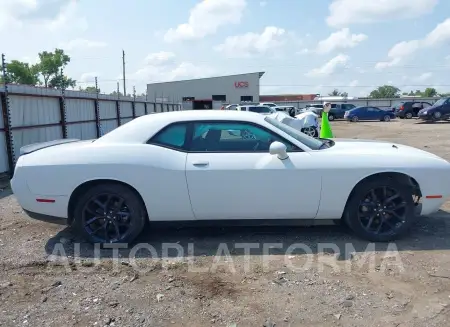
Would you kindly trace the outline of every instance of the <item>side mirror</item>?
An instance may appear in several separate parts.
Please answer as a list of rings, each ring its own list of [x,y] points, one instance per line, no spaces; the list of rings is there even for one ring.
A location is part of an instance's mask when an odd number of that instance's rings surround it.
[[[284,160],[288,158],[287,149],[286,145],[280,142],[276,141],[272,142],[269,149],[269,153],[272,155],[277,155],[277,156],[280,160]]]

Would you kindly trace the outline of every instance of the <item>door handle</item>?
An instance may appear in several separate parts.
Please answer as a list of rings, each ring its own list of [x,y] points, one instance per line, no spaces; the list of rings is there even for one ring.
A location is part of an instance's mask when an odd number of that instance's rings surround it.
[[[193,162],[193,165],[197,167],[204,167],[209,165],[209,162]]]

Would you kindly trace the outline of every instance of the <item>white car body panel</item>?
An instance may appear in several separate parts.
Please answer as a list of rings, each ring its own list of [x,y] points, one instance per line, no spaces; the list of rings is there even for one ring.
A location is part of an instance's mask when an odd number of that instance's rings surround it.
[[[80,185],[86,182],[105,179],[124,182],[138,191],[144,201],[151,221],[222,219],[307,218],[326,219],[339,219],[342,215],[346,202],[353,187],[364,178],[379,172],[399,172],[413,177],[419,184],[423,194],[421,214],[426,215],[436,211],[450,195],[450,163],[434,154],[403,145],[386,142],[335,139],[335,145],[325,150],[312,150],[289,135],[264,120],[265,116],[250,112],[212,111],[183,111],[153,114],[138,118],[105,135],[96,141],[81,141],[47,147],[24,155],[19,158],[11,184],[14,192],[21,206],[31,212],[63,218],[68,218],[68,205],[71,194]],[[304,152],[289,152],[289,158],[283,161],[268,153],[187,153],[145,143],[158,131],[172,122],[210,120],[244,121],[260,125],[276,133],[301,148]],[[36,199],[52,198],[53,203],[40,202]],[[429,195],[441,195],[443,198],[425,198]]]
[[[315,164],[308,152],[291,153],[292,162],[284,162],[267,153],[238,153],[231,155],[227,153],[190,153],[187,160],[186,173],[190,196],[194,213],[197,219],[276,219],[314,218],[318,210],[321,187],[321,183],[317,181]],[[274,188],[279,190],[279,197],[274,197]]]

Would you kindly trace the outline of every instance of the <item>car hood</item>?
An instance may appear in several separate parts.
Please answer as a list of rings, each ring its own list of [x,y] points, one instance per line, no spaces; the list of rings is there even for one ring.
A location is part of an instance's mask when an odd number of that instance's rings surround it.
[[[418,159],[419,158],[437,159],[446,161],[446,160],[429,152],[425,151],[409,146],[388,141],[357,139],[343,139],[337,138],[332,140],[336,143],[325,151],[341,152],[343,154],[373,155],[375,156],[406,157]]]

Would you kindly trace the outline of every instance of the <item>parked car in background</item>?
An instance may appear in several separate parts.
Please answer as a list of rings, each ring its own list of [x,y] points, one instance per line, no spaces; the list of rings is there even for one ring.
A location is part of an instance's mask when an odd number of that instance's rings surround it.
[[[284,112],[288,114],[292,117],[296,117],[294,116],[299,113],[297,108],[293,106],[278,106],[274,107],[271,108],[273,108],[278,112]]]
[[[320,127],[317,116],[313,113],[309,112],[298,115],[294,117],[289,116],[287,113],[280,111],[282,112],[277,112],[268,116],[293,128],[311,137],[318,137],[320,133]]]
[[[423,120],[434,121],[436,121],[450,119],[450,98],[441,98],[435,103],[431,106],[423,109],[418,113],[418,117]]]
[[[265,115],[268,115],[273,113],[276,112],[275,110],[268,106],[256,105],[239,105],[236,110],[239,111],[248,111],[257,113]]]
[[[274,103],[266,102],[262,102],[264,103],[259,103],[259,105],[264,106],[273,107],[277,107],[278,105]]]
[[[398,117],[402,119],[407,118],[405,119],[410,119],[418,116],[418,112],[421,110],[429,107],[433,105],[428,102],[418,101],[406,101],[408,102],[403,102],[394,108],[396,117]]]
[[[228,104],[230,105],[223,106],[222,105],[221,110],[237,110],[237,108],[238,104]]]
[[[375,107],[357,107],[345,112],[344,118],[349,121],[356,122],[362,120],[378,120],[387,122],[395,118],[395,114],[393,112],[385,110]]]
[[[338,104],[332,103],[331,105],[331,109],[328,115],[329,120],[332,121],[336,119],[343,119],[344,117],[345,112],[352,109],[357,107],[353,104],[346,104],[348,103]],[[316,107],[312,107],[311,106],[310,111],[312,111],[320,117],[321,117],[323,109],[323,105],[316,105]]]

